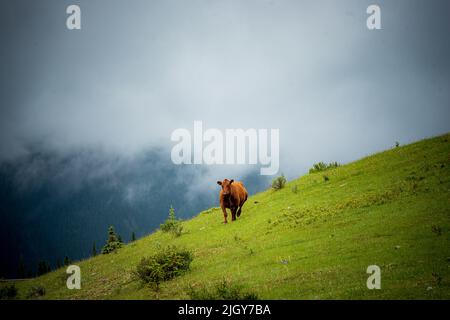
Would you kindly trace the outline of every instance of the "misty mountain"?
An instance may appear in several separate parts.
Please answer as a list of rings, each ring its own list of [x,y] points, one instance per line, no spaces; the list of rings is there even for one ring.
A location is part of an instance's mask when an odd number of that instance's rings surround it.
[[[169,207],[173,205],[177,216],[184,219],[192,217],[200,211],[212,206],[218,206],[218,187],[215,180],[225,178],[220,176],[213,180],[206,166],[175,166],[170,160],[170,156],[167,150],[153,149],[131,156],[115,154],[97,149],[85,149],[64,152],[33,150],[13,162],[3,162],[0,167],[0,277],[15,277],[20,257],[23,256],[26,268],[34,271],[39,260],[46,260],[54,267],[58,259],[62,261],[66,255],[74,261],[90,256],[94,241],[98,251],[104,245],[108,226],[113,225],[126,243],[129,241],[133,231],[139,237],[152,232],[167,218]],[[250,194],[266,189],[269,182],[267,177],[259,175],[259,169],[255,168],[247,172],[246,176],[226,176],[244,180]]]

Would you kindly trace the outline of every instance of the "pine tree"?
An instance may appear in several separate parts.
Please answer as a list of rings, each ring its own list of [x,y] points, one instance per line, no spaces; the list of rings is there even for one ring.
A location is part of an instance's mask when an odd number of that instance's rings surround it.
[[[135,232],[132,232],[131,238],[131,242],[137,241],[136,240]]]
[[[119,243],[123,243],[123,241],[120,235],[118,235],[118,241]]]
[[[43,275],[47,273],[48,273],[50,268],[47,262],[45,261],[41,261],[38,263],[37,274],[39,276]]]
[[[97,251],[96,246],[94,241],[93,243],[92,252],[92,256],[96,256],[97,255]]]
[[[117,242],[118,240],[118,239],[113,226],[110,226],[108,230],[108,243]]]
[[[165,232],[169,232],[173,233],[177,237],[181,235],[182,233],[183,226],[181,225],[180,220],[177,219],[175,215],[175,211],[172,205],[169,210],[169,216],[167,220],[162,224],[160,226],[161,231]]]
[[[172,205],[169,210],[169,220],[174,221],[176,220],[175,213],[175,211]]]
[[[19,262],[18,270],[17,272],[17,276],[20,280],[21,279],[26,277],[26,273],[24,261],[23,255],[20,255]]]
[[[69,266],[71,262],[71,261],[68,256],[65,256],[64,261],[64,266]]]
[[[121,239],[116,234],[113,226],[110,226],[108,230],[108,239],[106,244],[102,249],[102,254],[107,254],[115,251],[121,247],[122,245]]]

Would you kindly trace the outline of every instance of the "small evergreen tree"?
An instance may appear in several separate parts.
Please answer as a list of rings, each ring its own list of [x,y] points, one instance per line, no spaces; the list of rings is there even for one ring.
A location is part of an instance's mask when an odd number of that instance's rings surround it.
[[[123,244],[123,241],[120,235],[117,236],[119,237],[117,237],[119,242]]]
[[[18,278],[21,279],[26,277],[26,273],[24,261],[23,255],[20,255],[18,268],[17,275]]]
[[[93,243],[92,252],[92,256],[96,256],[97,255],[97,251],[95,243],[95,240]]]
[[[102,254],[107,254],[115,251],[121,247],[122,246],[122,242],[119,239],[116,234],[113,226],[110,226],[108,230],[108,238],[107,242],[103,248],[102,249]]]
[[[57,269],[61,268],[62,264],[61,265],[61,261],[59,257],[56,261],[56,267]]]
[[[43,265],[42,261],[40,261],[38,262],[37,271],[37,275],[39,276],[45,273],[45,271],[43,269]]]
[[[167,220],[162,224],[160,226],[161,231],[166,232],[170,232],[174,234],[175,236],[179,237],[182,233],[183,227],[181,224],[180,220],[177,219],[175,215],[175,211],[173,207],[171,206],[169,210],[169,216]]]
[[[136,238],[135,233],[133,230],[131,237],[131,242],[137,241],[136,240]]]
[[[71,263],[71,261],[68,256],[65,256],[64,261],[64,266],[69,266]]]
[[[108,242],[117,242],[118,240],[117,236],[115,232],[115,230],[113,226],[110,226],[108,230]]]
[[[45,261],[41,261],[38,263],[37,274],[39,276],[43,275],[51,271],[51,268],[49,264]]]
[[[172,205],[169,210],[169,220],[174,221],[176,220],[175,213],[175,211]]]

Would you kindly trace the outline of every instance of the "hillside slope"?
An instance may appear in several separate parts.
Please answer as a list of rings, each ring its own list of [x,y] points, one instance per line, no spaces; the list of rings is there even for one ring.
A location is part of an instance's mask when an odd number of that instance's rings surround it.
[[[395,148],[331,170],[307,175],[290,182],[280,191],[269,190],[250,197],[243,209],[242,216],[235,222],[222,225],[222,212],[217,208],[212,208],[183,223],[185,233],[177,238],[159,231],[124,247],[117,254],[102,255],[77,263],[82,268],[82,290],[68,290],[65,285],[65,269],[60,269],[38,278],[17,282],[20,298],[25,298],[27,290],[33,285],[42,285],[47,290],[44,299],[171,299],[188,298],[187,286],[209,286],[225,278],[255,292],[263,299],[397,299],[401,298],[450,299],[450,134],[442,136]],[[159,294],[141,286],[130,274],[141,258],[168,244],[185,247],[195,252],[189,273],[162,284]],[[374,264],[381,267],[381,290],[368,290],[366,268]],[[324,173],[330,179],[325,182]],[[297,185],[297,193],[291,189]]]

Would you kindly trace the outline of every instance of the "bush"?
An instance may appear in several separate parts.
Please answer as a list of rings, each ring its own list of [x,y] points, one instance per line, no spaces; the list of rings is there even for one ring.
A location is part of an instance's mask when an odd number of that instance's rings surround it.
[[[431,228],[433,233],[437,234],[439,236],[441,235],[442,231],[441,227],[437,225],[432,225]]]
[[[294,185],[291,189],[292,192],[296,194],[298,191],[298,186],[296,185]]]
[[[192,253],[187,250],[177,248],[173,246],[170,246],[165,249],[158,252],[151,256],[142,258],[134,272],[135,275],[142,283],[152,285],[157,291],[161,282],[169,280],[184,273],[188,270],[193,259]]]
[[[27,294],[27,298],[37,298],[45,295],[46,291],[44,287],[40,286],[34,286],[30,288]]]
[[[341,165],[336,162],[332,162],[328,164],[327,164],[323,162],[318,162],[320,163],[315,163],[311,169],[309,169],[309,174],[314,173],[324,171],[331,169],[336,168],[340,166]]]
[[[272,181],[272,187],[274,190],[278,190],[283,189],[287,181],[284,175],[282,175],[276,178]]]
[[[162,224],[160,226],[161,231],[165,232],[169,232],[173,234],[177,237],[181,236],[183,228],[182,224],[181,226],[181,221],[175,217],[175,212],[173,207],[171,206],[169,210],[169,218]]]
[[[175,227],[176,228],[172,229],[172,234],[173,234],[177,237],[181,236],[182,235],[183,227],[181,224],[182,223],[178,223]]]
[[[17,296],[18,291],[15,285],[13,284],[9,285],[1,286],[0,289],[0,300],[13,299]]]
[[[325,182],[329,181],[329,177],[327,175],[323,175],[323,178]]]
[[[438,286],[440,286],[442,282],[442,276],[435,272],[433,272],[432,275],[433,279],[433,283]]]
[[[192,286],[190,286],[188,290],[188,294],[192,300],[258,300],[258,297],[256,293],[247,291],[243,291],[240,286],[234,285],[227,281],[224,278],[221,282],[209,289],[204,287],[198,288],[197,289]]]
[[[122,247],[123,243],[121,242],[116,234],[113,226],[110,226],[108,230],[108,238],[107,242],[103,248],[102,249],[102,254],[108,254],[114,252],[120,248]]]

